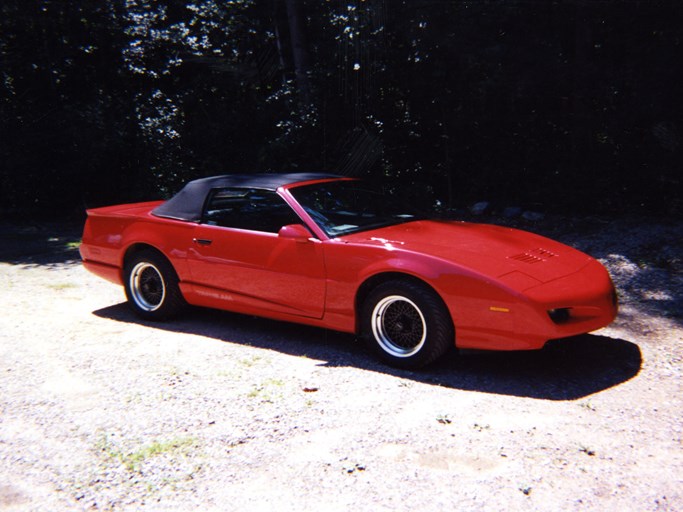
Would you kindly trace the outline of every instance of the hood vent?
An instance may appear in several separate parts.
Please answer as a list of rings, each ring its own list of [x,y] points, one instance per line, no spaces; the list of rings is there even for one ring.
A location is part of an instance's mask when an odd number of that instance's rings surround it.
[[[542,262],[554,257],[557,257],[558,255],[552,252],[542,248],[536,248],[508,257],[509,259],[513,259],[524,263],[533,264]]]

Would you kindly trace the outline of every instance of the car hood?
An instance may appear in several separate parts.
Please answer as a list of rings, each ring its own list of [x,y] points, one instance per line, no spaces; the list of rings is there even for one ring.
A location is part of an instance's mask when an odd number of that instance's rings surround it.
[[[563,244],[535,234],[515,229],[491,225],[451,221],[416,221],[408,223],[363,232],[343,237],[344,242],[377,245],[382,245],[389,249],[415,252],[446,260],[479,273],[496,278],[502,278],[515,288],[523,289],[560,278],[577,271],[593,260],[590,256]]]

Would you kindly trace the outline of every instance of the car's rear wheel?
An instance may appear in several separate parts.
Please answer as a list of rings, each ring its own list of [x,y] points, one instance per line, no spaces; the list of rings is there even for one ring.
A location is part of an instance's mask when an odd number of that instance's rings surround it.
[[[449,312],[438,295],[428,287],[417,282],[394,280],[383,283],[370,292],[365,300],[361,310],[363,335],[368,345],[381,359],[394,366],[405,368],[416,368],[429,364],[454,347],[454,331]]]
[[[177,275],[171,264],[162,255],[152,250],[143,250],[134,255],[125,265],[124,270],[126,295],[130,306],[135,313],[142,318],[149,320],[164,320],[177,315],[186,304],[179,288]]]

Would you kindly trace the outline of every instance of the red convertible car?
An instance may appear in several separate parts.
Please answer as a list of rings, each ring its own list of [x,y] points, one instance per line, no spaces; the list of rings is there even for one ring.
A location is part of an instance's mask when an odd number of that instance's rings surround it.
[[[360,334],[383,360],[397,367],[414,368],[430,363],[453,347],[501,350],[539,349],[549,340],[585,333],[608,325],[617,313],[616,293],[607,271],[598,261],[574,249],[541,236],[509,228],[455,221],[428,220],[357,180],[328,174],[285,174],[225,175],[192,181],[170,200],[89,209],[80,251],[86,269],[123,287],[132,310],[146,320],[164,320],[176,315],[187,303]]]

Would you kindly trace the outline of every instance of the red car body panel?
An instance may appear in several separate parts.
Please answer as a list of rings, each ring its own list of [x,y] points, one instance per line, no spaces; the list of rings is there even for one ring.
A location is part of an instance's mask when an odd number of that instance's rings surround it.
[[[325,310],[326,276],[322,243],[297,243],[276,234],[227,229],[215,226],[196,225],[193,235],[199,239],[212,239],[211,246],[194,245],[186,255],[194,294],[206,298],[211,306],[216,301],[227,303],[237,302],[248,308],[252,307],[284,314],[321,319]]]
[[[86,269],[117,284],[123,284],[123,268],[127,253],[140,245],[151,246],[166,256],[176,271],[184,299],[191,304],[324,327],[345,332],[358,332],[359,302],[369,283],[383,276],[398,274],[421,280],[435,290],[447,306],[455,327],[455,345],[461,348],[512,350],[541,348],[548,340],[589,332],[610,324],[617,312],[616,296],[610,277],[602,265],[586,254],[541,236],[509,228],[460,222],[417,221],[330,238],[295,201],[288,189],[312,183],[308,182],[278,188],[278,193],[294,209],[313,236],[288,236],[296,229],[284,230],[277,234],[227,228],[154,216],[152,212],[161,201],[89,209],[80,252]],[[569,317],[554,322],[548,311],[565,308]]]

